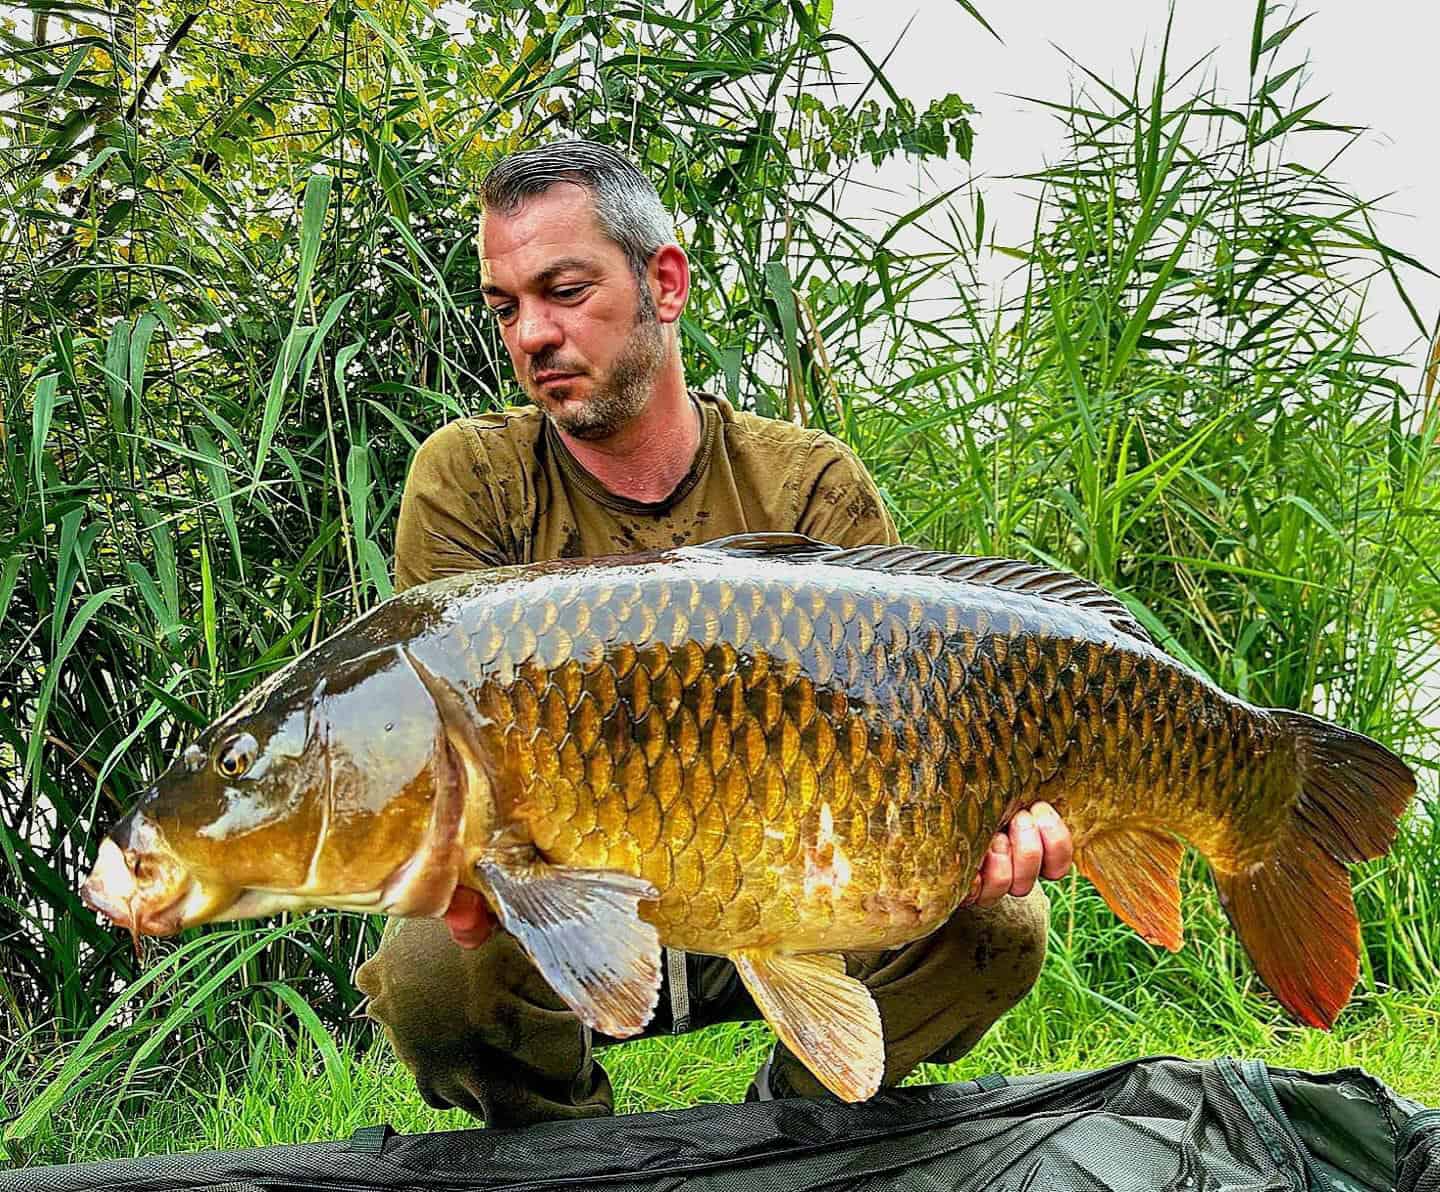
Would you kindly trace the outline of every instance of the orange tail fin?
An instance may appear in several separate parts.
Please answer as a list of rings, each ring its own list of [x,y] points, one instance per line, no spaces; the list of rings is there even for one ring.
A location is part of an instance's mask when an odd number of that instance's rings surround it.
[[[1231,873],[1213,869],[1221,899],[1262,980],[1290,1012],[1307,1025],[1329,1028],[1348,1000],[1358,976],[1360,937],[1346,864],[1381,856],[1393,843],[1398,821],[1415,790],[1415,777],[1400,759],[1372,739],[1302,713],[1274,708],[1270,713],[1296,737],[1300,789],[1287,830],[1279,835],[1265,861]]]
[[[1296,739],[1300,790],[1289,821],[1263,861],[1242,870],[1224,871],[1212,857],[1212,869],[1223,903],[1261,979],[1288,1010],[1307,1025],[1328,1028],[1348,1000],[1357,978],[1360,940],[1346,863],[1381,856],[1393,841],[1399,819],[1415,790],[1415,777],[1400,759],[1370,738],[1302,713],[1274,708],[1271,713]],[[1076,864],[1120,917],[1149,941],[1176,951],[1182,943],[1178,879],[1183,846],[1170,832],[1153,824],[1129,823],[1100,828],[1077,845]]]

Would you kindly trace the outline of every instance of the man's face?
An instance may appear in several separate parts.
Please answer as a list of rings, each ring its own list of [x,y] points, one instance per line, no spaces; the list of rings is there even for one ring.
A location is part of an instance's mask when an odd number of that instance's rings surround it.
[[[529,396],[563,431],[580,440],[598,440],[611,436],[646,407],[664,359],[664,337],[648,287],[639,284],[621,249],[602,233],[595,218],[589,193],[576,183],[558,183],[542,195],[529,199],[514,214],[486,213],[481,228],[481,281],[488,305],[497,319],[517,377]]]

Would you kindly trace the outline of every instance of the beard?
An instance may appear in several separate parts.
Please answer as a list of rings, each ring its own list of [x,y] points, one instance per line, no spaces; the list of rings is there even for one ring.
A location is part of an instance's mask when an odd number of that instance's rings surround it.
[[[589,400],[554,413],[533,393],[532,398],[556,427],[577,440],[594,441],[611,437],[645,408],[652,394],[655,380],[664,362],[665,339],[648,287],[642,284],[632,331],[607,374],[596,381]],[[533,370],[538,372],[565,367],[542,356],[532,362]],[[555,395],[563,400],[569,394],[563,385],[554,388]]]

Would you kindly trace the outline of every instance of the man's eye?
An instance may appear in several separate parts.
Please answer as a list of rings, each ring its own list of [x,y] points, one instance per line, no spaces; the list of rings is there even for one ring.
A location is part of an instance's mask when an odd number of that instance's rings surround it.
[[[590,287],[582,285],[559,288],[552,291],[553,295],[562,300],[568,300],[579,297]]]
[[[502,306],[489,306],[488,308],[493,316],[498,320],[502,322],[507,322],[513,316],[515,307],[508,305]]]

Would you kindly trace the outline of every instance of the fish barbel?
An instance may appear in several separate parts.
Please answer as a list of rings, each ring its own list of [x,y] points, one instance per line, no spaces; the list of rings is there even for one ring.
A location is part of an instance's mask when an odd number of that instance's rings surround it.
[[[616,1038],[640,1032],[657,1003],[662,945],[729,957],[776,1034],[841,1098],[861,1100],[878,1089],[885,1059],[879,1016],[865,986],[846,975],[839,952],[890,949],[938,929],[965,897],[991,837],[1018,809],[1046,799],[1067,821],[1078,866],[1121,918],[1154,944],[1181,947],[1178,877],[1184,839],[1205,854],[1227,910],[1262,980],[1301,1022],[1330,1026],[1357,980],[1359,938],[1346,864],[1384,853],[1416,785],[1406,765],[1371,739],[1298,712],[1250,707],[1163,653],[1122,602],[1084,579],[1029,564],[888,547],[837,549],[794,535],[746,535],[662,553],[492,569],[438,580],[390,599],[268,678],[198,738],[103,842],[83,895],[90,905],[136,933],[168,934],[193,924],[319,906],[402,915],[443,915],[458,884],[476,888],[566,1003],[590,1026]]]

